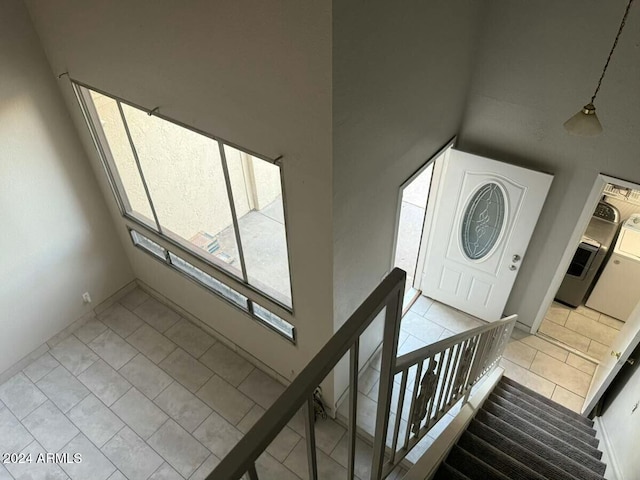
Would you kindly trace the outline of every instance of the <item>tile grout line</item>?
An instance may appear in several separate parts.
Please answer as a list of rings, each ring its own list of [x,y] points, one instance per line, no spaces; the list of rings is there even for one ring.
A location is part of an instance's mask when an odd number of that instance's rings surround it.
[[[83,369],[76,374],[71,373],[66,366],[60,363],[58,359],[54,356],[51,356],[56,360],[57,366],[54,368],[37,381],[40,381],[48,375],[59,366],[60,366],[73,378],[81,385],[86,388],[88,393],[78,402],[69,408],[69,412],[61,412],[66,419],[75,427],[77,427],[74,421],[70,418],[69,413],[75,408],[90,395],[96,397],[105,408],[118,419],[123,422],[123,426],[115,433],[108,439],[104,442],[103,447],[113,440],[113,438],[124,430],[124,428],[131,428],[121,417],[108,406],[98,397],[81,381],[79,377],[90,368],[95,365],[98,361],[102,361],[108,367],[118,374],[121,375],[120,371],[134,359],[137,355],[141,355],[149,361],[155,366],[161,370],[168,375],[172,382],[164,388],[152,399],[145,395],[145,397],[152,401],[155,406],[158,406],[153,401],[175,382],[178,386],[182,384],[171,375],[163,368],[158,365],[168,357],[168,355],[157,364],[154,362],[145,354],[139,350],[133,345],[126,340],[128,338],[141,328],[146,325],[152,328],[164,338],[174,344],[164,333],[157,330],[143,319],[133,312],[136,317],[141,319],[143,323],[142,325],[129,335],[126,337],[122,337],[118,332],[116,332],[107,325],[99,318],[96,317],[95,319],[102,324],[105,325],[105,331],[101,332],[92,339],[86,342],[82,340],[76,335],[76,331],[70,333],[65,339],[73,335],[76,340],[82,345],[89,350],[98,357]],[[134,356],[118,369],[116,369],[102,358],[94,349],[88,345],[97,338],[104,333],[109,331],[113,332],[116,336],[116,338],[119,338],[125,341],[136,353]],[[197,439],[193,436],[192,432],[189,431],[180,426],[185,432],[206,450],[209,454],[205,460],[199,465],[194,469],[194,473],[212,454],[214,458],[219,458],[212,452],[206,447]],[[89,439],[79,427],[78,429],[79,433],[72,438],[63,448],[67,446],[71,442],[76,439],[81,435],[88,440],[90,444],[94,447],[104,456],[102,449],[96,445],[93,441]],[[167,424],[169,420],[175,421],[177,425],[179,425],[171,415],[167,414],[167,418],[160,427],[149,436],[149,438],[153,437],[157,432]],[[218,340],[214,338],[214,344],[209,347],[198,357],[194,357],[188,352],[184,352],[195,360],[199,362],[199,359],[203,357],[218,341]],[[45,394],[40,389],[31,379],[28,379],[31,384],[48,400],[46,401],[51,401],[54,406],[56,404]],[[211,417],[213,412],[215,412],[219,415],[221,414],[214,409],[210,409],[212,413],[206,416],[204,420],[197,425],[193,431],[196,431],[207,419]],[[112,406],[118,402],[123,396],[130,392],[132,388],[137,388],[131,384],[129,388],[112,403]],[[240,382],[239,386],[246,380],[257,367],[248,362],[252,368],[247,374]],[[296,442],[288,453],[284,460],[286,460],[297,445],[301,438],[298,438]],[[148,444],[147,440],[141,437],[134,431],[137,437],[141,439],[148,447],[155,451],[155,449]],[[199,401],[202,402],[202,399],[201,399],[187,388],[183,386],[191,395]],[[124,306],[117,301],[112,303],[112,305],[118,304],[128,311],[131,312],[128,307]],[[106,458],[109,463],[116,469],[114,470],[118,472],[120,471],[113,463],[110,459]],[[30,415],[34,411],[42,405],[38,405],[40,406],[35,407],[32,412],[27,413],[24,417],[25,418]],[[161,459],[169,465],[172,465],[161,455],[159,455]],[[233,384],[229,384],[234,390],[239,391],[237,387]],[[218,375],[214,373],[211,377],[209,377],[207,381]],[[274,458],[274,460],[281,464],[284,467],[283,463]],[[257,404],[250,399],[248,399],[252,401],[252,407]],[[237,430],[237,424],[232,426]],[[161,407],[159,410],[166,414]],[[248,361],[243,357],[241,357],[243,361]],[[24,374],[23,369],[18,372]],[[195,328],[200,328],[198,325],[194,325]],[[246,417],[246,413],[241,420],[238,423]],[[42,352],[44,353],[37,358],[39,358],[47,352]],[[21,425],[23,421],[18,420]],[[38,359],[36,359],[30,363],[31,364]],[[243,435],[241,431],[239,433]],[[207,405],[209,409],[210,407]]]

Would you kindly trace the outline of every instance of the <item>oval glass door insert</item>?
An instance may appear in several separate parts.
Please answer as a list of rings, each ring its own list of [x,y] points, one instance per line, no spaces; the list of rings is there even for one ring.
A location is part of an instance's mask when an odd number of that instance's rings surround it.
[[[499,238],[505,222],[505,196],[498,184],[491,182],[480,187],[470,199],[465,211],[461,224],[461,241],[464,254],[471,260],[480,260],[491,253]]]

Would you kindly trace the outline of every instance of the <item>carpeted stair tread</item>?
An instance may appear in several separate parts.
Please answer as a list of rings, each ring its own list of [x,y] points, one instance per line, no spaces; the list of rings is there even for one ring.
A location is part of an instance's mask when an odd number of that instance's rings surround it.
[[[550,408],[547,404],[539,401],[532,397],[509,385],[500,383],[492,391],[497,395],[505,398],[528,411],[534,407],[539,411],[544,412],[545,417],[552,419],[556,419],[566,423],[594,438],[596,434],[596,430],[588,426],[584,423],[571,416],[562,413],[554,408]],[[551,423],[555,423],[551,420],[547,420]]]
[[[514,386],[502,382],[495,386],[501,390],[518,396],[528,403],[544,410],[550,415],[553,415],[567,422],[585,429],[586,432],[592,435],[597,434],[593,426],[593,421],[571,410],[561,410],[555,407],[550,407],[549,402],[554,402],[543,396],[547,401],[540,400],[540,397],[534,397]]]
[[[522,385],[507,377],[503,376],[499,383],[501,384],[510,386],[531,397],[541,402],[563,414],[573,418],[591,428],[594,426],[594,422],[591,420],[573,411],[534,391]]]
[[[516,395],[499,388],[493,390],[493,395],[503,399],[508,402],[532,414],[550,424],[556,427],[564,430],[589,444],[597,447],[598,443],[594,443],[590,440],[595,439],[595,432],[592,433],[589,428],[580,423],[568,422],[547,412],[547,410],[531,404],[520,396]]]
[[[528,466],[546,478],[556,480],[602,480],[602,477],[566,456],[550,448],[530,437],[523,443],[513,441],[502,433],[474,418],[466,430],[477,437],[482,439],[496,448],[508,454],[521,463]]]
[[[563,455],[599,475],[603,475],[607,466],[594,457],[539,429],[516,417],[508,420],[498,417],[484,406],[477,414],[475,418],[478,422],[482,423],[518,444],[529,449],[540,457],[557,459],[557,455]]]
[[[439,467],[439,468],[436,474],[433,478],[436,480],[471,480],[467,476],[463,474],[456,469],[445,462]]]
[[[575,446],[588,452],[591,451],[587,447],[591,447],[592,450],[597,450],[599,443],[598,439],[585,433],[572,428],[571,426],[565,423],[561,425],[557,425],[548,421],[544,416],[539,415],[540,411],[531,410],[527,410],[511,402],[505,398],[492,393],[489,397],[488,401],[492,402],[504,408],[513,414],[542,429]]]
[[[480,459],[510,479],[515,480],[546,480],[543,476],[538,473],[506,453],[501,451],[484,440],[467,431],[460,437],[457,445],[475,457]]]
[[[597,449],[578,440],[570,438],[570,442],[565,440],[566,435],[559,436],[555,433],[559,430],[544,424],[540,421],[533,423],[501,405],[494,402],[489,397],[483,406],[484,409],[507,422],[517,427],[524,432],[531,435],[530,430],[538,434],[542,433],[559,441],[587,455],[600,460],[602,454]]]
[[[562,414],[555,409],[551,409],[545,404],[536,400],[532,397],[523,394],[517,390],[507,385],[498,384],[493,391],[493,393],[504,398],[526,410],[530,411],[534,411],[548,422],[564,429],[567,423],[572,428],[595,438],[596,433],[595,429],[589,427],[583,423],[576,420],[572,417]]]
[[[509,478],[455,444],[447,458],[447,463],[454,466],[459,471],[465,475],[471,480],[510,480]]]

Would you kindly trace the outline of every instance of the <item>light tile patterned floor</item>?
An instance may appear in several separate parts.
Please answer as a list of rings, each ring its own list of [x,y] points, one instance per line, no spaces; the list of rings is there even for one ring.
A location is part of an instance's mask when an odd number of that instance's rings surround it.
[[[610,346],[624,324],[623,322],[583,306],[578,307],[574,309],[553,301],[540,327],[540,333],[588,355],[598,361],[610,353]]]
[[[136,289],[56,345],[0,387],[0,452],[30,453],[34,460],[39,452],[81,453],[83,462],[74,464],[0,464],[0,479],[145,480],[204,479],[283,391],[284,387],[230,349],[141,290]],[[260,479],[294,480],[308,478],[303,418],[298,414],[281,433],[258,461]],[[346,476],[347,446],[344,427],[329,419],[316,423],[317,445],[321,478],[336,479]],[[371,448],[358,441],[357,471],[362,479],[367,478]]]
[[[0,479],[121,480],[204,479],[283,391],[284,387],[221,343],[139,289],[135,290],[60,342],[0,387],[0,452],[30,453],[35,458],[39,452],[82,453],[83,463],[0,465]],[[539,338],[517,335],[506,351],[503,363],[509,376],[576,410],[595,365]],[[478,320],[421,296],[403,319],[398,351],[402,354],[483,323]],[[257,462],[261,479],[304,479],[308,478],[302,417],[298,413]],[[340,479],[346,474],[347,450],[346,430],[338,423],[328,419],[315,425],[321,478]],[[365,431],[374,424],[379,365],[374,362],[360,378],[358,423]],[[371,448],[361,441],[357,443],[356,473],[360,479],[368,478]],[[449,414],[436,426],[413,456],[417,456],[452,419]]]
[[[537,336],[518,330],[514,330],[511,340],[506,349],[500,364],[505,370],[506,376],[575,411],[580,412],[592,378],[596,368],[596,364],[568,350]]]
[[[580,411],[594,372],[596,364],[568,350],[539,337],[515,329],[512,338],[505,351],[501,364],[505,370],[505,375],[575,411]],[[421,295],[402,319],[399,355],[484,323],[463,313]],[[377,392],[377,379],[376,372],[368,371],[361,380],[361,395],[375,401]],[[595,314],[581,309],[583,313]],[[558,314],[558,309],[553,309],[554,314]],[[565,321],[570,316],[567,311]],[[556,317],[556,322],[562,321]],[[371,389],[366,390],[371,383]]]

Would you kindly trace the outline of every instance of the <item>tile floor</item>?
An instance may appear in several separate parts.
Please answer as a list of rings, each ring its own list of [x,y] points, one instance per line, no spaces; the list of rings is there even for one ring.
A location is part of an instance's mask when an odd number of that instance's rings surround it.
[[[515,329],[512,338],[505,351],[501,364],[505,371],[505,375],[575,411],[580,411],[597,364],[579,355],[539,337]],[[399,355],[406,353],[465,330],[485,323],[425,297],[421,296],[412,306],[402,320],[400,338]],[[378,391],[379,365],[374,363],[361,377],[359,388],[360,392],[359,403],[374,410]],[[359,424],[368,425],[365,420],[372,417],[363,414]],[[433,438],[439,433],[439,427],[428,435]],[[364,430],[371,432],[373,427],[369,423],[369,428]],[[448,418],[444,418],[442,426],[446,425]],[[396,399],[397,392],[393,391]]]
[[[610,346],[624,324],[623,322],[583,306],[574,309],[556,302],[553,302],[545,317],[539,329],[540,333],[588,355],[598,361],[610,354]]]
[[[204,479],[283,391],[284,387],[215,339],[138,288],[52,347],[49,351],[0,386],[0,452],[30,453],[34,459],[39,452],[81,453],[82,463],[41,463],[0,465],[0,479],[144,480]],[[577,410],[595,365],[537,337],[515,334],[502,361],[508,376],[568,406]],[[400,355],[483,323],[478,320],[421,296],[402,320],[399,348]],[[257,462],[260,479],[308,479],[302,415],[296,415]],[[321,479],[340,479],[346,474],[347,450],[346,430],[337,421],[323,420],[315,425]],[[358,424],[365,432],[373,427],[380,364],[374,363],[360,376]],[[361,441],[357,441],[356,476],[368,479],[371,448]],[[449,414],[431,431],[413,457],[426,448],[453,417]]]
[[[0,464],[0,479],[145,480],[204,479],[284,390],[283,386],[206,333],[142,291],[136,289],[54,346],[50,350],[0,386],[0,452],[31,454],[34,461],[41,452],[82,454],[82,463]],[[257,467],[261,479],[294,480],[308,478],[302,414],[297,414],[259,459]],[[322,479],[345,478],[347,461],[346,430],[338,423],[330,419],[317,421],[316,430],[320,475]],[[359,440],[356,463],[359,478],[367,478],[371,448]]]
[[[420,296],[402,319],[398,350],[398,355],[402,355],[469,329],[486,324],[484,322],[457,310],[423,296]],[[375,428],[380,372],[380,355],[377,355],[366,370],[359,377],[358,410],[357,423],[363,434],[373,437]],[[453,418],[458,408],[454,408],[438,422],[406,457],[411,463],[418,459]],[[395,423],[400,390],[400,376],[395,380],[392,395],[392,408],[388,441],[392,436],[392,428]],[[410,396],[406,395],[400,421],[400,432],[406,432],[409,411]],[[342,421],[346,421],[348,414],[348,401],[344,400],[337,414]],[[413,379],[406,385],[411,391]]]

